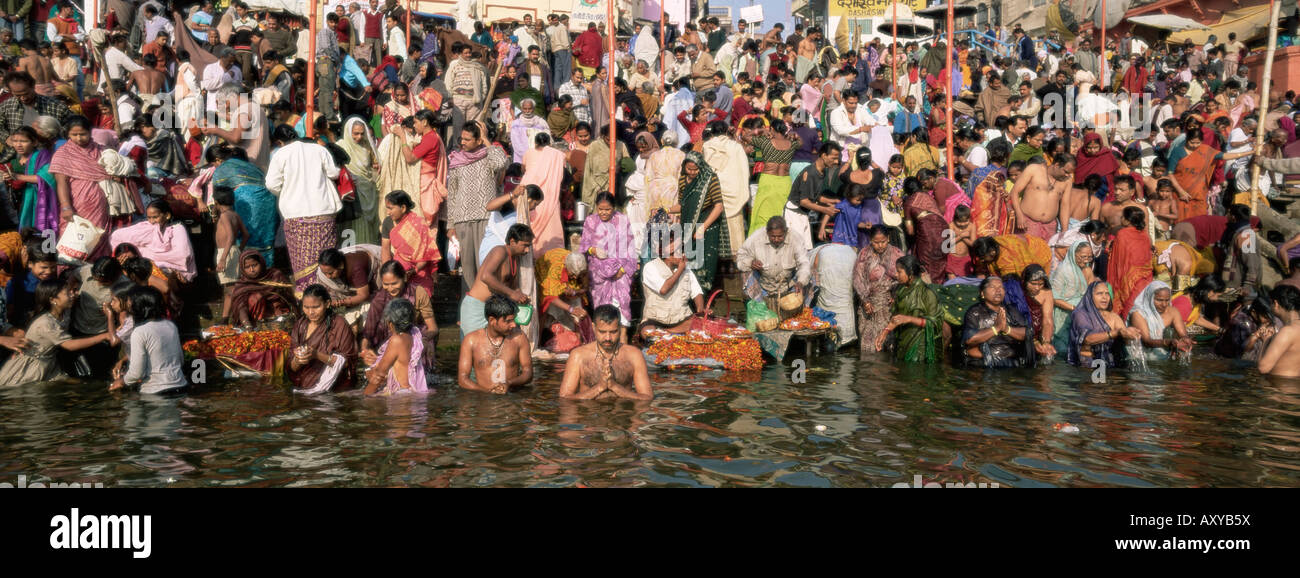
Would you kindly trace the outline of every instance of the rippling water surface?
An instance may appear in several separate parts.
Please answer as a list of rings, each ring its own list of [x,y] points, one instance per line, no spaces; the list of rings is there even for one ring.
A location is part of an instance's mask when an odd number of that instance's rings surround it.
[[[501,397],[465,392],[445,384],[431,397],[365,398],[356,393],[296,397],[280,384],[241,380],[211,384],[177,397],[108,394],[101,384],[55,385],[0,389],[0,481],[15,482],[18,475],[59,482],[101,482],[106,486],[675,486],[692,487],[747,486],[863,487],[923,481],[996,483],[1002,486],[1300,486],[1300,382],[1261,378],[1252,365],[1198,357],[1191,366],[1154,364],[1146,375],[1112,371],[1104,384],[1091,382],[1092,372],[1061,365],[1035,371],[983,372],[857,360],[855,352],[812,359],[804,383],[792,383],[789,367],[772,366],[746,380],[720,373],[651,373],[657,397],[651,402],[560,402],[556,398],[562,366],[542,366],[533,388]],[[447,353],[442,367],[455,367]]]

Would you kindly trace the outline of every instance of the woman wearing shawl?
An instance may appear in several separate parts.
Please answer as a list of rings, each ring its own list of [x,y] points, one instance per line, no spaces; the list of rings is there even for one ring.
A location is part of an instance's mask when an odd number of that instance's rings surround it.
[[[1017,306],[1008,303],[1008,289],[1000,277],[988,276],[979,285],[980,301],[968,309],[964,316],[962,326],[962,345],[965,362],[968,366],[994,368],[1034,366],[1036,358],[1033,328]],[[1020,290],[1017,283],[1015,291]]]
[[[105,148],[91,141],[91,125],[85,117],[71,117],[65,121],[68,141],[53,154],[49,171],[55,177],[60,208],[60,233],[77,215],[85,219],[104,232],[96,248],[85,258],[88,262],[108,254],[108,237],[112,229],[108,200],[100,183],[112,179],[98,161]]]
[[[938,148],[929,145],[927,141],[927,132],[923,127],[918,127],[907,137],[910,142],[904,147],[903,154],[907,176],[914,176],[922,170],[928,169],[934,171],[940,170],[943,159],[942,154]]]
[[[724,206],[719,181],[709,164],[705,162],[702,155],[696,152],[685,153],[678,185],[680,196],[680,214],[683,232],[692,232],[695,245],[699,248],[700,257],[691,261],[700,265],[692,270],[705,293],[712,292],[723,238],[728,234],[722,229],[728,225],[722,217]]]
[[[800,138],[792,132],[787,132],[787,128],[783,121],[777,120],[761,134],[748,139],[747,143],[762,154],[763,162],[763,170],[758,180],[758,188],[753,205],[747,237],[765,225],[770,218],[784,214],[785,209],[792,185],[790,170],[794,154],[802,144]],[[870,149],[862,148],[866,153],[869,159]],[[870,172],[870,166],[863,169]]]
[[[140,134],[146,142],[147,168],[145,172],[150,179],[171,178],[179,178],[188,176],[193,173],[193,169],[174,133],[164,128],[155,128],[152,124],[142,123],[139,128]]]
[[[1055,332],[1055,297],[1045,269],[1040,265],[1034,264],[1026,268],[1021,278],[1023,290],[1035,339],[1034,347],[1040,356],[1051,357],[1057,352],[1051,342]]]
[[[187,228],[183,223],[173,221],[170,206],[164,198],[151,202],[146,211],[147,221],[114,231],[110,237],[110,243],[113,248],[125,243],[135,246],[142,257],[149,259],[158,267],[166,271],[173,271],[182,281],[191,282],[197,274],[197,268]]]
[[[668,143],[669,137],[665,135],[665,146],[656,150],[650,155],[645,169],[646,179],[646,208],[653,222],[655,216],[661,209],[673,221],[680,221],[681,208],[679,204],[679,184],[686,153]]]
[[[937,94],[933,97],[928,124],[928,143],[934,147],[942,147],[946,141],[947,131],[947,126],[946,101],[943,94]]]
[[[821,105],[823,97],[823,93],[818,87],[818,75],[814,73],[809,75],[807,82],[800,87],[799,98],[801,107],[810,115],[819,115],[821,111]]]
[[[894,359],[898,361],[931,363],[939,361],[943,351],[942,314],[937,294],[922,280],[922,264],[913,256],[909,255],[898,258],[895,264],[895,275],[897,282],[891,316],[889,321],[876,337],[874,344],[876,351],[883,351],[890,334],[895,336]]]
[[[914,254],[919,260],[925,272],[929,274],[931,280],[939,280],[943,278],[943,271],[946,266],[947,253],[943,249],[943,244],[948,225],[931,193],[923,190],[919,180],[914,177],[908,177],[904,182],[904,224],[908,235],[914,238]]]
[[[861,305],[857,311],[857,326],[862,352],[869,351],[874,345],[877,337],[890,321],[893,299],[893,291],[898,282],[897,261],[903,256],[900,250],[889,243],[889,236],[884,226],[876,225],[868,234],[870,241],[868,245],[859,251],[852,275],[853,288]]]
[[[1008,163],[1013,163],[1019,161],[1027,161],[1036,156],[1043,156],[1042,146],[1045,138],[1045,131],[1039,126],[1031,126],[1026,131],[1020,142],[1016,143],[1008,159]]]
[[[1067,256],[1052,272],[1050,278],[1055,304],[1053,312],[1053,328],[1052,343],[1058,352],[1068,349],[1070,313],[1078,306],[1088,287],[1095,279],[1093,272],[1093,254],[1091,246],[1086,239],[1079,239],[1070,246]]]
[[[272,262],[273,247],[280,224],[280,216],[276,197],[265,187],[265,176],[262,170],[255,166],[242,156],[243,151],[236,149],[235,156],[220,161],[221,154],[217,154],[218,164],[212,178],[212,185],[232,188],[235,196],[235,211],[245,224],[250,236],[247,247],[259,251],[268,264]]]
[[[415,99],[406,85],[398,83],[393,86],[391,99],[381,107],[381,135],[388,135],[394,125],[400,125],[403,119],[413,116],[416,112],[422,108],[417,99]],[[349,134],[345,128],[344,135]]]
[[[435,115],[429,110],[420,110],[414,116],[413,126],[419,138],[418,142],[412,146],[401,131],[393,131],[406,146],[401,149],[401,156],[408,165],[420,165],[420,183],[419,196],[420,216],[426,225],[436,226],[440,209],[447,196],[446,183],[448,164],[443,143],[435,127]]]
[[[1103,189],[1097,194],[1109,201],[1114,199],[1114,177],[1119,170],[1120,166],[1111,149],[1103,146],[1101,135],[1096,132],[1090,132],[1085,135],[1082,146],[1076,155],[1076,167],[1074,185],[1082,189],[1087,176],[1098,175],[1103,179]]]
[[[1130,325],[1138,330],[1148,360],[1166,360],[1174,349],[1181,351],[1190,352],[1193,342],[1187,334],[1182,316],[1177,309],[1171,307],[1172,291],[1169,285],[1159,280],[1150,282],[1137,297],[1134,309],[1130,315]],[[1171,329],[1174,337],[1166,339],[1167,329]]]
[[[1115,301],[1115,308],[1121,319],[1126,318],[1132,307],[1137,295],[1153,278],[1153,246],[1145,230],[1146,213],[1141,207],[1127,207],[1123,212],[1122,219],[1125,226],[1117,232],[1109,254],[1106,279],[1114,285]]]
[[[358,354],[356,339],[349,325],[342,315],[336,314],[330,304],[330,293],[323,285],[315,284],[304,289],[301,307],[301,315],[295,322],[290,332],[290,350],[293,354],[286,368],[286,374],[294,387],[318,392],[328,390],[346,390],[353,386],[353,370]]]
[[[430,292],[423,287],[407,282],[409,276],[405,268],[397,261],[387,261],[380,268],[378,278],[379,289],[376,293],[359,334],[361,338],[360,356],[366,364],[371,366],[382,354],[374,351],[387,343],[391,335],[389,325],[384,319],[385,311],[389,303],[399,299],[408,300],[415,308],[414,326],[420,329],[420,339],[416,342],[422,349],[421,361],[427,373],[431,373],[436,366],[435,354],[438,334],[438,327],[434,318]]]
[[[280,269],[269,268],[258,251],[249,249],[240,254],[240,279],[231,287],[230,314],[229,318],[233,324],[240,326],[252,326],[258,322],[291,312],[293,308],[293,287]]]
[[[537,263],[537,275],[540,281],[542,300],[540,309],[553,336],[544,347],[553,353],[566,353],[581,345],[595,340],[594,329],[587,313],[588,277],[586,273],[587,259],[580,253],[572,253],[566,249],[556,248],[545,253]]]
[[[407,164],[404,155],[406,137],[397,133],[414,134],[414,117],[408,117],[382,138],[377,152],[379,161],[378,184],[379,191],[420,191],[420,182],[421,164]]]
[[[341,223],[340,228],[353,230],[355,244],[366,244],[375,245],[380,244],[378,226],[378,190],[376,183],[377,154],[375,144],[363,119],[356,116],[348,118],[343,128],[341,137],[335,144],[347,153],[350,162],[345,166],[352,178],[356,192],[357,214],[355,219]]]
[[[614,211],[614,198],[607,192],[602,192],[597,197],[594,214],[588,216],[584,223],[580,249],[587,256],[591,279],[592,307],[611,304],[619,308],[624,340],[626,342],[626,328],[630,326],[631,314],[631,285],[638,268],[639,261],[633,245],[633,236],[626,216]]]
[[[59,225],[59,208],[55,177],[50,172],[50,164],[53,153],[48,143],[31,127],[19,127],[10,137],[9,143],[17,155],[8,167],[13,179],[10,186],[20,206],[18,224],[18,229],[33,228],[39,231],[56,230]]]
[[[1070,364],[1088,368],[1095,368],[1094,362],[1100,360],[1108,367],[1115,366],[1114,346],[1117,339],[1122,338],[1131,340],[1139,338],[1140,333],[1136,328],[1126,327],[1121,317],[1110,310],[1114,301],[1110,285],[1103,281],[1094,281],[1088,288],[1078,307],[1071,313],[1070,324],[1070,337],[1068,345],[1067,360]]]
[[[438,264],[442,257],[436,243],[436,230],[414,213],[414,202],[405,191],[392,191],[385,196],[385,211],[387,216],[381,225],[381,262],[396,261],[404,270],[406,280],[432,294],[436,283]]]
[[[560,199],[566,161],[565,153],[551,146],[551,139],[549,133],[536,133],[534,141],[535,145],[522,156],[525,171],[518,186],[523,187],[534,184],[541,188],[543,193],[543,200],[533,211],[527,212],[530,226],[534,234],[534,254],[543,255],[553,249],[564,247],[563,221],[560,214]],[[516,209],[522,215],[526,199],[516,201]]]
[[[971,214],[977,236],[995,236],[1015,233],[1016,218],[1009,191],[1006,186],[1006,170],[1002,165],[1005,159],[996,158],[997,153],[1006,155],[1006,147],[996,147],[987,166],[976,168],[971,174],[968,191],[971,196]]]
[[[1222,335],[1216,343],[1214,349],[1215,354],[1230,359],[1241,359],[1247,361],[1258,361],[1267,347],[1269,341],[1274,334],[1285,325],[1273,311],[1271,303],[1266,293],[1259,293],[1254,299],[1239,305],[1232,313]]]
[[[971,248],[975,271],[980,274],[986,273],[991,275],[1002,276],[1022,273],[1028,265],[1037,264],[1045,268],[1050,267],[1052,252],[1045,240],[1033,236],[1016,234],[991,237],[979,237]]]

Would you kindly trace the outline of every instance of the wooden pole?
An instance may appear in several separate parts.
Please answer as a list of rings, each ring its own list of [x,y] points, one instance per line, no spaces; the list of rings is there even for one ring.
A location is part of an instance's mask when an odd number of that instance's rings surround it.
[[[112,81],[111,75],[107,75],[107,68],[105,67],[106,80],[105,86],[110,102],[108,103],[112,116],[114,124],[114,131],[121,133],[121,128],[117,103],[117,94]],[[104,63],[103,51],[92,43],[90,44],[97,62]],[[206,103],[206,94],[204,97]]]
[[[1256,137],[1255,155],[1260,154],[1266,137],[1265,118],[1268,111],[1272,71],[1278,32],[1278,22],[1280,15],[1280,3],[1274,0],[1270,0],[1270,8],[1269,31],[1260,93],[1259,116]],[[1260,170],[1258,165],[1252,163],[1251,169],[1250,202],[1252,215],[1258,215],[1258,200],[1261,192],[1258,185]]]
[[[947,39],[950,46],[946,46],[946,65],[949,77],[948,85],[943,88],[946,94],[946,130],[947,176],[949,180],[953,180],[955,163],[953,143],[952,114],[953,85],[954,83],[952,54],[955,47],[954,26],[955,0],[948,0],[947,7]]]
[[[316,81],[315,75],[316,67],[316,43],[318,0],[309,0],[309,54],[307,59],[308,67],[306,82],[306,104],[304,118],[305,135],[309,138],[315,138],[314,124]]]
[[[614,14],[614,0],[605,0],[606,4],[608,37],[607,42],[607,89],[609,120],[608,130],[609,140],[609,175],[608,190],[611,195],[615,195],[617,174],[616,153],[616,108],[614,89],[615,71],[617,64],[614,60],[614,55],[616,51],[616,39],[617,31]]]

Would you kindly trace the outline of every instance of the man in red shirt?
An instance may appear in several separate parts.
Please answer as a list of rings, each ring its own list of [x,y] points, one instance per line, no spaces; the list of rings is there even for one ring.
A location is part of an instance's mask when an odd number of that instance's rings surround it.
[[[335,13],[338,15],[339,21],[335,28],[335,32],[337,36],[338,43],[342,54],[351,54],[352,45],[352,30],[351,21],[347,15],[345,9],[344,4],[340,3],[336,8]]]
[[[573,56],[577,58],[579,67],[587,78],[594,76],[596,68],[600,65],[603,52],[603,44],[594,22],[589,22],[587,30],[578,36],[572,47]]]
[[[363,11],[365,22],[365,28],[363,32],[364,44],[373,56],[370,64],[377,65],[383,58],[382,48],[384,40],[384,14],[378,10],[378,0],[369,0],[369,9]]]

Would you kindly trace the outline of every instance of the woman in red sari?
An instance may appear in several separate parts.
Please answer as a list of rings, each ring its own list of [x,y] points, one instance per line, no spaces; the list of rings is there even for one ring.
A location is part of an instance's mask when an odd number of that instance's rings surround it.
[[[96,258],[109,254],[107,241],[112,231],[108,200],[98,182],[111,178],[100,165],[98,161],[103,148],[91,140],[91,124],[85,117],[75,116],[65,121],[68,141],[54,153],[48,170],[55,177],[60,210],[60,233],[76,217],[84,218],[103,231],[98,244],[85,260],[92,263]]]
[[[1114,306],[1121,319],[1126,319],[1139,293],[1153,278],[1153,247],[1146,229],[1146,211],[1139,207],[1129,206],[1123,211],[1122,218],[1124,227],[1118,231],[1111,246],[1108,259],[1107,279],[1115,290]]]
[[[403,266],[408,283],[424,288],[431,296],[436,282],[438,262],[442,259],[436,243],[436,231],[414,213],[414,202],[405,191],[394,191],[385,196],[385,211],[387,216],[381,226],[381,262],[395,260]]]
[[[418,193],[418,202],[425,223],[436,227],[437,219],[443,201],[447,198],[446,181],[448,169],[447,158],[441,138],[434,127],[435,116],[431,110],[423,109],[416,112],[414,116],[414,125],[416,133],[420,135],[420,140],[412,146],[409,142],[402,150],[402,155],[408,164],[420,163],[420,181],[421,189]]]
[[[944,145],[946,138],[947,115],[946,114],[946,96],[940,91],[936,91],[935,95],[931,99],[932,104],[929,122],[929,145],[936,147],[940,147]],[[946,74],[942,76],[946,79]],[[941,77],[940,82],[944,81]]]
[[[943,272],[947,263],[947,253],[943,250],[944,234],[948,226],[933,196],[923,189],[920,181],[914,177],[909,177],[904,181],[903,188],[906,196],[904,201],[905,225],[908,234],[914,236],[914,253],[925,271],[929,274],[930,282],[938,282],[943,279]]]
[[[1114,183],[1113,178],[1119,169],[1119,164],[1110,148],[1103,146],[1101,135],[1095,132],[1090,132],[1085,135],[1083,143],[1076,156],[1075,186],[1083,189],[1083,184],[1087,177],[1095,174],[1101,176],[1104,182],[1103,189],[1106,193],[1106,201],[1114,200]]]
[[[254,249],[247,249],[240,256],[240,279],[232,286],[230,323],[241,326],[251,326],[260,321],[292,312],[294,303],[293,288],[282,271],[267,267],[265,261],[260,252]]]

